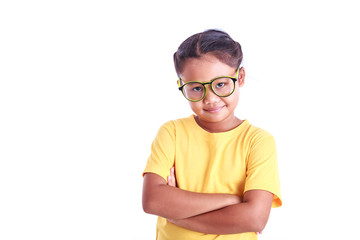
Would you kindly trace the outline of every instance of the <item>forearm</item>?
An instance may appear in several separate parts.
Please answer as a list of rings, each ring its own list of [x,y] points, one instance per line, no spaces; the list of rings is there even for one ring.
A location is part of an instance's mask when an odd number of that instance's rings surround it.
[[[185,219],[177,220],[168,220],[177,225],[194,231],[211,234],[233,234],[247,232],[261,232],[266,225],[270,212],[272,199],[273,195],[269,192],[256,190],[245,193],[244,202],[226,207],[221,209]]]
[[[247,203],[242,203],[233,205],[217,210],[199,215],[185,219],[175,220],[168,220],[177,225],[185,228],[191,230],[204,233],[211,234],[233,234],[247,232],[258,232],[262,230],[262,226],[256,226],[254,218],[252,219],[253,214],[250,208]]]
[[[187,218],[218,209],[240,202],[240,197],[235,195],[227,194],[215,194],[199,193],[187,191],[174,187],[168,186],[164,180],[155,174],[147,174],[144,178],[143,205],[144,211],[148,213],[153,214],[170,219],[182,219]]]

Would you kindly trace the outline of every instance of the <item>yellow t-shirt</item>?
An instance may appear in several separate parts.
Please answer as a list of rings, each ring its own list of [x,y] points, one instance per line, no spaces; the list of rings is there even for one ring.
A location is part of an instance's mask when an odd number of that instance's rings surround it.
[[[167,122],[160,128],[151,148],[151,153],[143,174],[149,172],[158,174],[166,180],[172,166],[175,165],[177,186],[182,189],[195,192],[208,193],[225,193],[243,195],[246,191],[256,189],[266,190],[274,194],[273,207],[278,207],[282,205],[275,143],[273,136],[263,130],[252,125],[246,120],[236,128],[227,132],[211,133],[203,129],[195,122],[194,116]],[[157,240],[183,240],[202,239],[206,240],[215,239],[231,240],[248,239],[257,239],[257,235],[253,233],[246,233],[227,235],[214,235],[195,232],[176,226],[160,216],[157,223]]]

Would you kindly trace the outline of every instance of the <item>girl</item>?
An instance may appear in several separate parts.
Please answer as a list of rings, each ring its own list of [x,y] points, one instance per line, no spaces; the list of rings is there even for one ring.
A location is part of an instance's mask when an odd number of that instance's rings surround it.
[[[143,208],[146,213],[158,215],[156,240],[227,239],[257,239],[257,232],[261,232],[266,224],[272,207],[282,206],[274,137],[266,131],[254,126],[247,120],[242,120],[235,116],[234,112],[239,100],[240,88],[244,85],[245,71],[241,64],[243,57],[240,44],[232,39],[227,33],[217,30],[209,30],[192,36],[185,40],[174,54],[175,69],[178,75],[178,86],[194,113],[190,117],[167,122],[160,128],[151,148],[151,153],[144,171],[143,196]]]

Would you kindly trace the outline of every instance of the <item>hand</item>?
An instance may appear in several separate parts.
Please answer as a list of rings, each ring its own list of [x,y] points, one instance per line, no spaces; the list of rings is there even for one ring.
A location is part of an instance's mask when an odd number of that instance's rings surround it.
[[[168,182],[166,183],[170,186],[175,187],[177,186],[176,182],[175,171],[175,167],[172,167],[170,170],[170,174],[167,178]]]

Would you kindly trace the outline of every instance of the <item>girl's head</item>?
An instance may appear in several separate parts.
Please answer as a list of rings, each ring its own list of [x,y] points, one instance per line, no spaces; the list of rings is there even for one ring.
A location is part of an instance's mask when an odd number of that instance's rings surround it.
[[[243,55],[241,47],[239,43],[235,41],[226,33],[222,31],[218,30],[208,30],[203,32],[195,34],[186,39],[179,47],[178,49],[174,54],[174,58],[175,68],[178,75],[183,71],[184,64],[188,58],[200,58],[205,55],[211,55],[215,57],[220,61],[225,64],[235,69],[239,67],[243,59]]]
[[[236,117],[234,117],[234,111],[238,103],[239,97],[239,88],[243,85],[245,76],[244,68],[240,66],[243,57],[240,44],[233,40],[227,33],[217,30],[209,30],[193,35],[184,41],[180,46],[174,56],[175,68],[179,78],[178,84],[180,89],[188,100],[192,109],[197,116],[197,120],[201,126],[212,131],[225,131],[234,127],[238,122]]]

